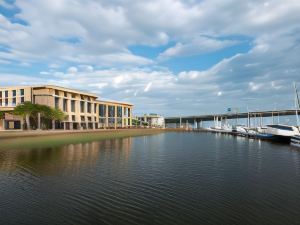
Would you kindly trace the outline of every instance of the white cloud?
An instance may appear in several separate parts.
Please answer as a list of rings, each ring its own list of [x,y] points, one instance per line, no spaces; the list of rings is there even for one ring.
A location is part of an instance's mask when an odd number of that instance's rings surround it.
[[[300,82],[300,61],[299,57],[300,47],[300,5],[298,0],[281,1],[277,0],[266,2],[257,0],[253,1],[221,1],[217,0],[191,1],[176,0],[130,1],[104,1],[60,0],[48,1],[32,0],[28,1],[16,0],[15,5],[21,11],[13,17],[26,22],[27,25],[13,23],[7,18],[0,14],[0,45],[8,48],[0,52],[0,62],[3,67],[12,64],[25,65],[46,64],[50,70],[43,68],[40,74],[28,76],[12,73],[0,73],[1,85],[49,83],[93,91],[111,99],[130,101],[136,104],[136,111],[144,112],[156,110],[160,113],[171,114],[192,114],[216,111],[220,112],[228,105],[240,107],[251,104],[272,105],[274,98],[284,106],[288,107],[292,92],[291,87],[292,81]],[[176,73],[167,68],[162,69],[162,61],[134,54],[129,46],[142,45],[148,47],[158,47],[163,50],[158,58],[167,60],[171,58],[213,52],[239,43],[239,36],[251,40],[252,47],[249,52],[222,59],[207,69],[202,70],[180,69]],[[26,66],[24,70],[28,74],[31,66]]]
[[[148,92],[150,89],[152,85],[152,82],[149,82],[146,87],[145,86],[144,92]]]
[[[76,74],[78,71],[79,70],[75,67],[69,67],[67,71],[68,74]]]
[[[187,56],[201,54],[212,52],[234,45],[240,42],[236,41],[228,40],[220,40],[209,38],[204,37],[200,37],[193,40],[188,40],[183,44],[179,42],[174,46],[170,48],[169,48],[160,54],[160,58],[164,58],[163,59],[171,57],[182,56]]]

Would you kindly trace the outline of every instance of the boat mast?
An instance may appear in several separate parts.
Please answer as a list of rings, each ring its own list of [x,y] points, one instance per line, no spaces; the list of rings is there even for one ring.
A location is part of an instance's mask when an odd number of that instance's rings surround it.
[[[295,95],[295,102],[296,114],[297,124],[298,128],[300,124],[299,121],[298,110],[300,107],[300,102],[298,92],[295,81],[294,83]]]

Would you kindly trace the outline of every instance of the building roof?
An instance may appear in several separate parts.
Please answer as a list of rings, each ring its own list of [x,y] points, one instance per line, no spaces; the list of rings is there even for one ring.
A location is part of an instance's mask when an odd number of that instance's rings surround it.
[[[101,103],[108,103],[117,104],[121,104],[131,106],[133,106],[133,104],[126,102],[119,101],[107,100],[96,100],[96,102]]]
[[[30,88],[43,88],[59,90],[64,91],[70,92],[93,97],[97,98],[99,97],[95,94],[94,94],[87,92],[82,91],[68,88],[63,87],[54,85],[31,85],[33,86],[27,85],[29,86],[10,86],[0,87],[0,89],[12,89],[17,88],[15,89]]]
[[[8,88],[10,89],[14,88],[18,89],[23,88],[44,88],[53,89],[57,90],[70,92],[92,97],[97,98],[99,97],[95,94],[90,93],[86,92],[80,91],[73,89],[63,87],[54,85],[36,85],[34,86],[14,86],[0,87],[0,89],[4,89]],[[100,103],[104,103],[121,104],[131,106],[133,106],[133,104],[126,102],[119,101],[109,100],[96,99],[95,101]]]
[[[70,92],[79,94],[93,97],[98,98],[98,96],[94,94],[88,92],[84,92],[79,90],[72,89],[59,86],[53,85],[43,85],[41,86],[31,86],[34,88],[46,88],[58,90]]]

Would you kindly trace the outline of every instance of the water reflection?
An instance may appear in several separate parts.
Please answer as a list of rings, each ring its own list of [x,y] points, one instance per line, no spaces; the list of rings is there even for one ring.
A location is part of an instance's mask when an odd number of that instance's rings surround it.
[[[278,145],[273,143],[223,135],[204,133],[178,133],[172,132],[159,135],[67,145],[57,148],[18,150],[0,150],[0,224],[74,224],[87,225],[94,224],[143,225],[200,224],[206,225],[241,224],[257,225],[256,224],[288,225],[299,224],[300,182],[299,172],[300,164],[300,151],[291,150],[288,145]]]
[[[39,174],[57,174],[66,170],[75,171],[82,167],[93,167],[101,157],[106,157],[109,152],[113,151],[112,156],[125,162],[128,160],[132,146],[132,138],[124,138],[122,139],[117,139],[107,140],[96,142],[98,141],[87,143],[71,144],[60,147],[52,148],[36,148],[30,149],[8,150],[0,150],[0,173],[5,171],[10,172],[16,171],[21,168],[24,169],[28,169]]]

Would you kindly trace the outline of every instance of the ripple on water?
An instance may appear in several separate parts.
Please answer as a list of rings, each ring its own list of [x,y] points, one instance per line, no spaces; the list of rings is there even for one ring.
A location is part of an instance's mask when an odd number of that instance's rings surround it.
[[[219,135],[196,133],[168,133],[160,135],[83,144],[67,145],[60,148],[34,149],[7,151],[0,151],[0,213],[1,211],[0,224],[119,224],[160,224],[164,225],[175,224],[221,224],[269,224],[276,225],[287,224],[296,225],[300,220],[300,180],[299,176],[300,160],[300,151],[291,150],[289,146]]]

